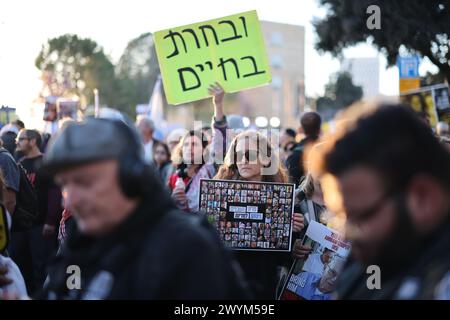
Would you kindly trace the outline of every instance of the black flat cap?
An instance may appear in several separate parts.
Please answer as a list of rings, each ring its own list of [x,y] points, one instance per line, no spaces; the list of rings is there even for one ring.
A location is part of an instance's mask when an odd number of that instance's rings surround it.
[[[143,148],[141,144],[136,131],[123,122],[116,120],[95,118],[91,118],[87,120],[79,123],[70,123],[50,140],[44,159],[44,170],[50,173],[54,173],[72,167],[87,163],[109,159],[118,159],[127,154],[132,153],[142,158]]]

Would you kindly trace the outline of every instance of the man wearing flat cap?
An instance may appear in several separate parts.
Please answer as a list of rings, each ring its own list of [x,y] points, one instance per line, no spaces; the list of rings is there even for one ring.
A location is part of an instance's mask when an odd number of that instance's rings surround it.
[[[44,159],[45,168],[54,175],[66,194],[65,205],[76,221],[73,230],[67,230],[68,237],[55,260],[51,263],[46,284],[38,299],[238,299],[246,297],[246,291],[238,269],[232,261],[209,224],[203,218],[181,212],[174,205],[150,167],[144,162],[142,148],[137,133],[123,122],[104,119],[90,119],[81,123],[71,123],[51,141]]]

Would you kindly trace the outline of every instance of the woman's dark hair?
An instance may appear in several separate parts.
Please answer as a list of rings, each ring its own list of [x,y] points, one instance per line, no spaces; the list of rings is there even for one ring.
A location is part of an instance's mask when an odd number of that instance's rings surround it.
[[[293,138],[297,137],[296,136],[296,133],[294,129],[290,128],[286,128],[285,131],[285,133]]]
[[[169,148],[166,144],[160,141],[156,141],[153,146],[153,157],[155,154],[156,150],[158,146],[162,146],[164,149],[168,157],[169,162],[170,161],[171,155]]]
[[[208,147],[208,141],[206,137],[202,131],[191,130],[185,134],[180,140],[180,141],[177,146],[176,146],[172,155],[172,162],[175,164],[180,165],[184,163],[183,159],[182,148],[184,143],[187,138],[196,136],[201,141],[202,145],[202,164],[205,164],[208,160],[208,151],[207,153]]]

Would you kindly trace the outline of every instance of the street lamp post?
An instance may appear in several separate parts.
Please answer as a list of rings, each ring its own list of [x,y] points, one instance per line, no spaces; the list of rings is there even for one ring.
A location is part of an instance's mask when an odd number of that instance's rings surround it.
[[[94,89],[94,114],[96,118],[99,116],[99,102],[98,89]]]

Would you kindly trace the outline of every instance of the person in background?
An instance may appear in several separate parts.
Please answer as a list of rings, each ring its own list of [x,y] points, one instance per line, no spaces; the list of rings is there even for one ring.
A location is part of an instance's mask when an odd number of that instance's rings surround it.
[[[10,123],[13,124],[18,130],[19,131],[25,129],[25,125],[24,122],[19,119],[17,119]]]
[[[287,158],[286,162],[286,166],[288,170],[289,174],[289,181],[298,185],[301,179],[305,175],[303,164],[303,158],[305,154],[305,150],[308,145],[317,141],[319,138],[321,130],[321,124],[322,120],[319,114],[315,112],[308,112],[302,115],[300,122],[305,138],[298,143],[292,150],[291,155]]]
[[[226,151],[227,139],[226,129],[228,128],[227,117],[225,117],[223,110],[223,101],[225,92],[218,82],[208,87],[208,91],[212,96],[214,111],[212,122],[212,130],[211,137],[206,137],[203,132],[191,131],[185,134],[175,151],[172,154],[172,164],[177,166],[176,172],[169,179],[169,187],[172,191],[172,195],[179,207],[189,212],[198,211],[198,199],[200,188],[200,179],[204,178],[208,179],[213,177],[217,171],[217,167],[223,163],[224,155]]]
[[[153,157],[153,161],[161,179],[164,185],[168,184],[170,176],[173,174],[174,168],[171,162],[171,155],[168,146],[164,143],[159,141],[154,144]]]
[[[322,222],[322,214],[326,211],[321,186],[318,177],[314,177],[310,172],[304,178],[301,183],[298,190],[295,201],[296,202],[295,209],[296,211],[301,213],[305,219],[305,228],[300,232],[293,235],[294,242],[293,251],[293,257],[297,259],[303,259],[309,255],[312,249],[309,245],[302,245],[302,241],[308,225],[311,221]]]
[[[253,130],[248,130],[238,135],[234,138],[226,155],[224,164],[220,167],[217,174],[213,179],[224,180],[238,180],[262,182],[270,182],[287,183],[287,178],[285,171],[280,162],[277,154],[271,150],[273,150],[272,146],[268,143],[267,138],[258,132]],[[278,267],[287,264],[290,260],[289,254],[273,252],[249,251],[235,251],[235,255],[242,268],[257,299],[274,299],[276,294],[276,289],[278,282]],[[293,232],[300,232],[304,226],[304,221],[302,215],[298,213],[294,213],[293,218]]]
[[[13,133],[18,134],[19,130],[16,125],[11,124],[13,123],[9,123],[5,125],[0,129],[0,135],[2,135],[6,132],[15,132]]]
[[[25,231],[17,231],[12,234],[11,255],[22,271],[27,284],[28,292],[32,293],[42,288],[46,274],[46,266],[48,261],[55,253],[57,241],[57,230],[62,210],[61,204],[62,198],[59,188],[52,182],[51,178],[42,171],[43,154],[40,152],[41,136],[37,131],[24,129],[19,132],[17,140],[18,150],[22,152],[25,156],[18,162],[23,166],[26,171],[28,179],[31,183],[36,191],[39,212],[37,218],[30,229]]]
[[[172,197],[179,208],[187,212],[196,212],[200,208],[198,203],[200,188],[200,179],[209,179],[213,177],[216,171],[213,164],[208,163],[208,141],[201,131],[197,131],[191,130],[183,137],[172,155],[172,162],[177,165],[177,170],[169,177],[169,187],[172,193]]]
[[[0,138],[2,141],[2,145],[13,157],[16,151],[16,140],[18,132],[17,127],[10,124],[8,124],[3,127],[0,131]]]
[[[28,295],[26,288],[25,282],[20,270],[14,260],[9,257],[8,248],[4,252],[0,252],[0,300],[8,299],[10,297],[14,297],[18,299],[26,298]],[[3,204],[3,200],[5,184],[3,176],[0,169],[0,204],[4,205]],[[3,230],[2,229],[0,233],[7,232],[11,232],[12,221],[9,213],[6,209],[6,226],[7,230]]]
[[[306,244],[302,244],[306,231],[310,222],[313,221],[325,223],[328,217],[326,215],[328,212],[325,206],[324,197],[319,177],[317,173],[313,170],[314,166],[312,161],[320,149],[322,143],[317,143],[310,148],[305,163],[306,174],[301,181],[300,185],[296,191],[294,211],[300,213],[304,220],[304,226],[300,231],[292,233],[293,244],[292,255],[294,259],[301,259],[306,260],[305,265],[313,258],[310,254],[312,250],[311,246]],[[322,262],[324,264],[327,257],[326,253]],[[320,264],[318,260],[315,265]],[[314,266],[310,266],[312,270]]]
[[[138,128],[144,147],[144,158],[147,163],[151,164],[153,160],[153,147],[154,143],[159,140],[154,139],[153,135],[155,130],[155,126],[153,121],[147,117],[143,117],[138,119],[136,123],[136,127]]]
[[[11,124],[15,126],[18,130],[19,131],[25,129],[25,126],[24,122],[18,119],[14,121]],[[16,149],[13,154],[16,161],[17,161],[23,157],[24,155],[22,151],[16,148]]]
[[[51,134],[47,133],[43,133],[42,136],[42,143],[40,149],[40,150],[43,154],[44,152],[45,154],[46,148],[51,137]]]
[[[122,122],[96,118],[77,124],[70,124],[52,139],[44,160],[46,170],[53,173],[66,192],[66,205],[76,222],[59,254],[49,266],[48,280],[42,292],[34,297],[41,299],[85,299],[151,299],[155,300],[172,299],[182,300],[205,299],[240,299],[248,297],[238,270],[221,244],[216,234],[204,217],[183,214],[176,208],[151,168],[143,159],[140,142],[136,132]],[[67,285],[67,268],[74,265],[80,266],[81,288],[72,288]],[[4,278],[5,271],[0,269],[0,287],[12,279]],[[66,141],[77,141],[76,146]]]
[[[170,132],[166,138],[166,141],[169,148],[171,154],[174,152],[175,148],[179,143],[183,136],[186,134],[187,130],[182,128],[178,128]]]
[[[19,131],[25,127],[24,123],[20,120],[16,120],[4,126],[0,131],[0,137],[3,142],[3,147],[9,151],[14,157],[16,161],[24,155],[20,153],[20,152],[16,150],[16,139],[19,132]]]
[[[4,191],[6,187],[5,180],[1,170],[0,171],[0,204],[4,206]],[[6,216],[7,222],[6,220],[8,231],[9,232],[11,231],[12,221],[11,214],[6,209]]]
[[[12,215],[14,214],[16,207],[17,195],[19,191],[20,185],[20,172],[16,162],[11,153],[6,150],[5,148],[1,147],[0,150],[0,169],[3,175],[5,184],[4,193],[3,199],[6,210]]]
[[[291,154],[292,153],[292,149],[295,148],[296,144],[296,131],[290,128],[285,128],[287,129],[283,129],[279,138],[279,145],[281,153],[280,154],[280,159],[285,165],[287,159]]]
[[[291,142],[296,142],[296,133],[294,129],[290,128],[286,128],[282,130],[282,133],[280,137],[279,144],[280,142],[280,147],[283,148],[288,144]]]

